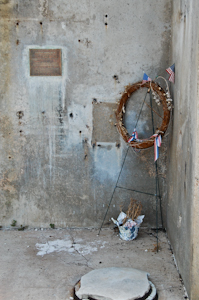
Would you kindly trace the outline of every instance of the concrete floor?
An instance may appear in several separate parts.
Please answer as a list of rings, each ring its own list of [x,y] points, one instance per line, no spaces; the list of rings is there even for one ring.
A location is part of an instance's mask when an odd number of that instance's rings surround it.
[[[153,251],[156,245],[155,232],[147,229],[141,229],[138,238],[131,242],[126,242],[119,239],[118,233],[111,229],[102,229],[100,236],[97,236],[98,231],[93,229],[46,229],[34,231],[34,229],[22,231],[1,229],[0,234],[0,300],[65,300],[72,299],[71,291],[73,287],[82,275],[94,269],[114,266],[121,267],[130,267],[149,272],[151,281],[155,284],[159,295],[159,300],[178,300],[187,299],[184,293],[184,289],[175,266],[171,251],[168,243],[165,234],[161,232],[159,234],[161,250],[157,253]]]

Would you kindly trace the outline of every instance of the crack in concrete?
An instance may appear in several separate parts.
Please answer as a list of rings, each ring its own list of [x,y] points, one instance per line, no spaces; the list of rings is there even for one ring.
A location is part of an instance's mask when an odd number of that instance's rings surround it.
[[[73,248],[77,254],[79,254],[84,260],[85,258],[86,264],[85,265],[89,268],[93,270],[93,268],[92,268],[88,265],[89,261],[84,255],[75,248],[75,244],[76,244],[75,240],[71,232],[69,230],[69,234],[71,238],[72,242],[72,247],[70,248]]]

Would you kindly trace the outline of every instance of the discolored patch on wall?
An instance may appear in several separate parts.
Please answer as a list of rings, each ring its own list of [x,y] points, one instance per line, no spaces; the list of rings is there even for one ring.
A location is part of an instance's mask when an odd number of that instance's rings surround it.
[[[100,103],[94,102],[93,105],[93,133],[92,138],[93,142],[108,142],[112,143],[117,142],[120,140],[119,133],[118,133],[115,125],[116,121],[115,115],[116,103]]]
[[[11,12],[13,5],[14,5],[12,1],[8,0],[0,0],[0,16],[3,17],[8,17]]]

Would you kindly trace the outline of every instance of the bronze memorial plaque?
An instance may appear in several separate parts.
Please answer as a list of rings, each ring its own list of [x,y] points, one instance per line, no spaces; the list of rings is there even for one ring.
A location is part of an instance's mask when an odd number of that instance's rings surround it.
[[[30,76],[60,76],[62,75],[61,54],[61,49],[31,49],[29,50],[30,64]]]

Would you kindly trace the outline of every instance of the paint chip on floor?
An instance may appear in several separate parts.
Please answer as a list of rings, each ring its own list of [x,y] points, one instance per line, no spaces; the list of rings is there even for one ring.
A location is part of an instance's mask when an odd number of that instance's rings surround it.
[[[71,240],[57,240],[53,241],[49,241],[44,244],[35,243],[37,244],[35,245],[38,251],[37,255],[43,256],[47,254],[49,254],[55,252],[67,251],[68,253],[72,253],[76,251],[80,254],[83,255],[88,255],[94,252],[98,251],[98,247],[100,248],[104,248],[107,242],[103,242],[99,241],[82,244],[75,243],[73,244]]]

